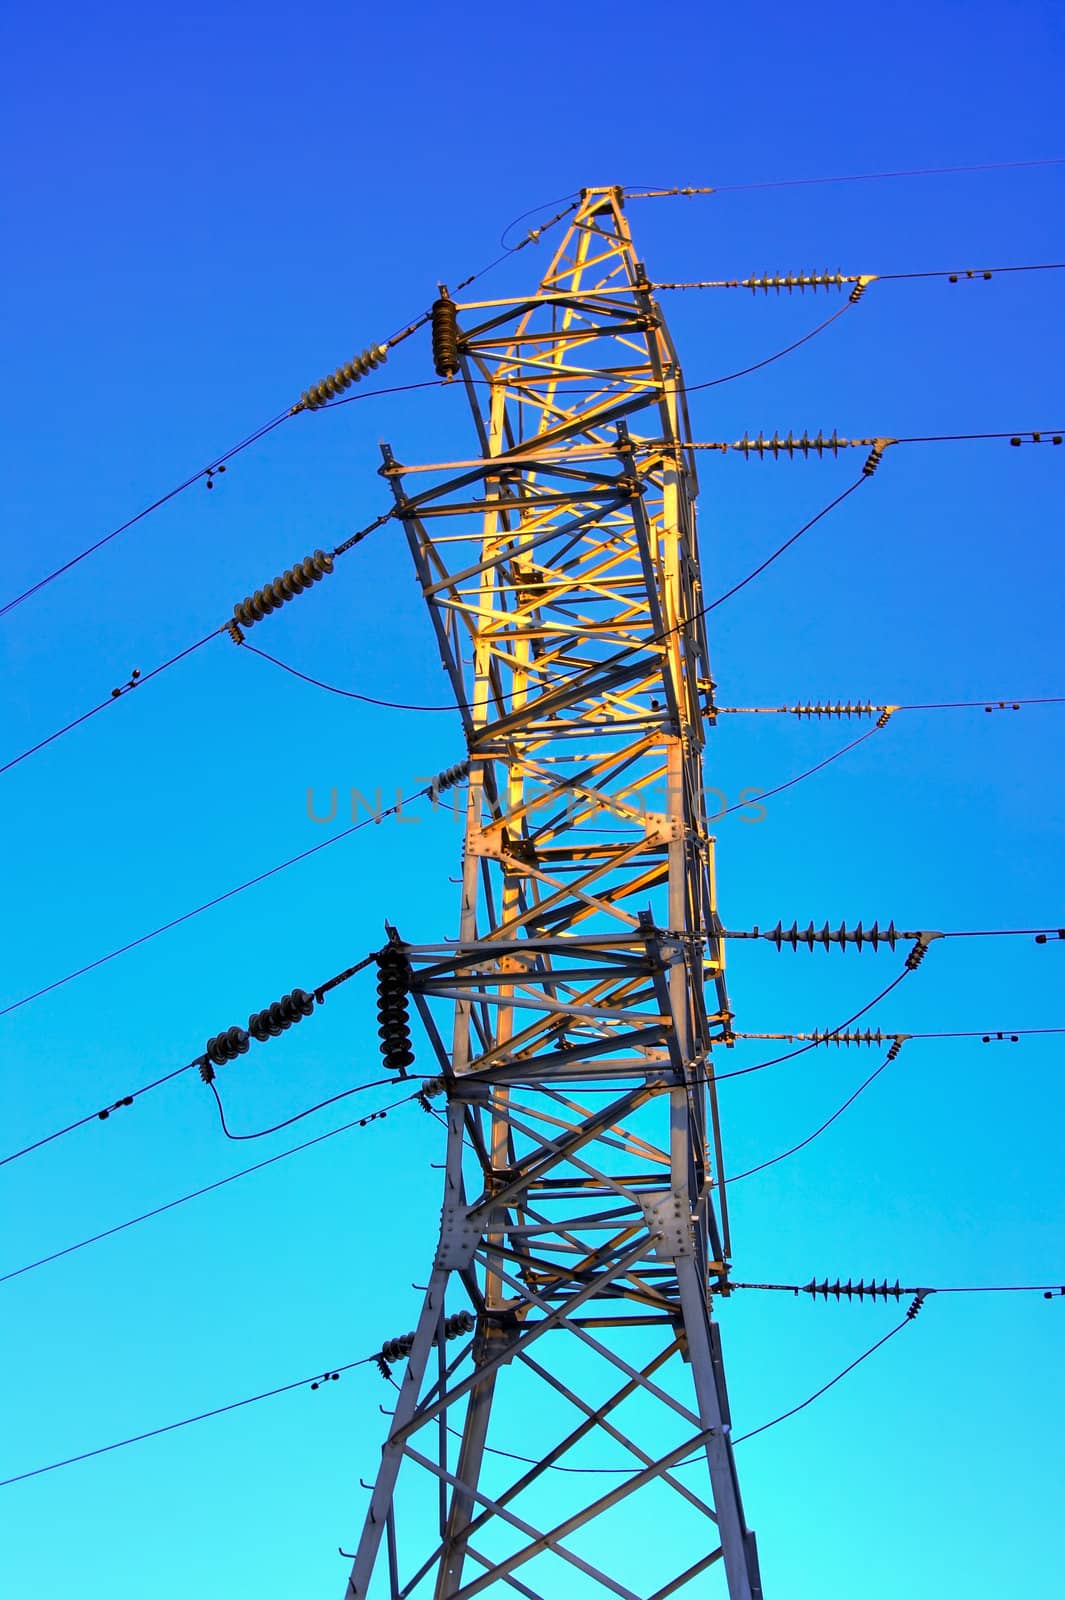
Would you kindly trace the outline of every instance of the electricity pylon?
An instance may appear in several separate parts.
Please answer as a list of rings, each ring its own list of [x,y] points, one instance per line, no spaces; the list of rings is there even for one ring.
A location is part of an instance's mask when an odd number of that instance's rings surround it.
[[[443,291],[432,316],[436,370],[465,384],[478,441],[470,460],[406,468],[384,446],[384,464],[467,734],[469,762],[459,937],[391,952],[408,959],[407,982],[437,1059],[449,1126],[440,1242],[404,1374],[346,1597],[469,1599],[485,1592],[558,1600],[605,1594],[645,1600],[692,1592],[759,1600],[756,1548],[741,1507],[712,1289],[726,1284],[729,1242],[710,1044],[730,1029],[702,775],[705,707],[713,703],[694,516],[696,478],[678,358],[631,241],[619,189],[587,189],[539,289],[526,297],[454,305]],[[454,1023],[450,1050],[438,1021],[445,1004]]]

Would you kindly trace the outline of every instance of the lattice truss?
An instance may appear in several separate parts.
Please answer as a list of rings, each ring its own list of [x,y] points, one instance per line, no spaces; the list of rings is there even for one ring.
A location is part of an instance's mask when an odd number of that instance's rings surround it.
[[[470,762],[458,940],[410,947],[413,995],[446,1088],[448,1137],[441,1239],[346,1596],[516,1595],[553,1600],[608,1594],[651,1600],[682,1592],[761,1596],[754,1541],[742,1518],[711,1288],[726,1278],[729,1240],[710,1045],[730,1030],[702,776],[703,710],[712,695],[693,511],[696,481],[677,357],[632,245],[618,190],[589,190],[535,295],[457,307],[459,360],[479,442],[474,460],[405,468],[385,446],[385,466],[467,733]],[[472,1338],[448,1343],[444,1321],[465,1309],[476,1319]]]

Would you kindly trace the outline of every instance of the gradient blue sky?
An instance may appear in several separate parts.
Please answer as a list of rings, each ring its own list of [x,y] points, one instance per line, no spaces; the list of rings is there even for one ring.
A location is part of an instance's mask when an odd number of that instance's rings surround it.
[[[5,595],[15,592],[290,403],[309,382],[423,309],[434,290],[491,260],[510,218],[587,183],[716,184],[1061,155],[1062,8],[929,3],[839,11],[791,6],[556,9],[296,8],[38,7],[8,16],[1,49],[6,156]],[[4,1476],[354,1358],[410,1326],[438,1215],[438,1125],[409,1109],[3,1286]],[[374,711],[309,689],[221,641],[3,778],[5,1003],[319,840],[305,791],[402,786],[462,756],[457,718]],[[770,1600],[1050,1594],[1060,1582],[1062,1301],[960,1296],[931,1300],[916,1325],[804,1415],[740,1448],[741,1478]],[[1061,694],[1061,449],[948,444],[890,452],[877,478],[713,618],[712,651],[723,704],[857,697],[890,702]],[[930,1284],[1050,1281],[1065,1274],[1060,1208],[1061,1042],[915,1044],[812,1149],[736,1188],[732,1203],[737,1278],[884,1275]],[[387,1390],[371,1368],[317,1393],[302,1392],[3,1491],[5,1592],[44,1600],[337,1595],[378,1453]],[[1063,923],[1061,708],[909,715],[751,822],[719,825],[719,892],[727,925],[871,918],[941,928]],[[218,623],[239,597],[384,508],[378,440],[409,460],[465,456],[472,440],[459,393],[425,390],[297,419],[242,456],[209,495],[200,485],[0,622],[6,702],[1,761]],[[310,987],[375,945],[386,916],[415,941],[453,933],[459,830],[444,816],[368,832],[2,1020],[5,1147],[14,1147],[197,1054],[207,1035],[298,984]],[[1061,274],[879,286],[823,337],[762,373],[692,396],[697,438],[779,428],[911,434],[1060,426]],[[892,271],[1062,259],[1062,169],[1052,167],[631,203],[632,226],[653,278],[679,279],[799,270]],[[259,1144],[227,1145],[195,1075],[2,1171],[5,1271],[348,1119],[344,1106]],[[262,645],[321,678],[401,699],[443,699],[432,634],[396,531],[385,531],[262,631]],[[734,1415],[741,1432],[797,1402],[890,1326],[894,1310],[747,1294],[721,1307]],[[1017,940],[943,944],[870,1021],[893,1031],[1063,1025],[1062,947]],[[857,462],[762,464],[705,458],[701,518],[707,592],[726,588],[852,479]],[[370,978],[226,1077],[227,1104],[238,1128],[267,1125],[378,1071]],[[834,1026],[898,970],[890,954],[794,955],[748,944],[729,951],[738,1027],[763,1031]],[[866,1051],[813,1055],[722,1089],[732,1170],[751,1165],[811,1131],[876,1063]],[[667,306],[690,383],[747,365],[813,327],[826,301],[689,295]],[[781,782],[845,742],[838,727],[733,717],[714,736],[707,777],[728,795]],[[534,281],[547,248],[521,252],[487,280],[502,294]],[[387,382],[432,377],[423,337],[397,351]]]

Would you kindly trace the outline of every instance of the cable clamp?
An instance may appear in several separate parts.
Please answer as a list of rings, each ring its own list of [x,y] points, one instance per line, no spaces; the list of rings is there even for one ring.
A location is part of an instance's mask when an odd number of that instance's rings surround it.
[[[936,1291],[931,1288],[919,1288],[916,1293],[914,1298],[906,1313],[906,1319],[911,1320],[915,1319],[919,1313],[926,1298]]]
[[[893,438],[882,437],[874,440],[873,447],[862,468],[862,475],[871,477],[876,471],[882,460],[884,452],[888,446],[898,442]]]
[[[923,931],[918,934],[916,942],[906,958],[905,965],[906,969],[910,971],[916,970],[923,960],[932,941],[943,937],[942,932],[932,931]]]
[[[849,304],[856,304],[861,299],[869,285],[877,280],[878,274],[866,274],[859,277],[849,297]]]

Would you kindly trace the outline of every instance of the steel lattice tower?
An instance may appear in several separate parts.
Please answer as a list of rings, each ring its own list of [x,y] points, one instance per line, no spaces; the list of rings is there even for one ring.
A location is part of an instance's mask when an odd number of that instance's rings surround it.
[[[446,1086],[448,1139],[440,1242],[346,1595],[464,1599],[486,1592],[555,1600],[608,1594],[650,1600],[684,1592],[760,1598],[756,1547],[741,1508],[712,1288],[725,1282],[729,1248],[710,1046],[730,1022],[702,777],[705,709],[712,697],[694,516],[696,478],[678,358],[632,244],[619,189],[587,189],[539,290],[524,298],[438,306],[436,358],[465,382],[478,439],[473,459],[417,468],[402,466],[385,446],[385,466],[468,738],[469,768],[459,938],[441,945],[408,945],[412,992]],[[444,1046],[442,1007],[454,1014],[451,1051]]]

